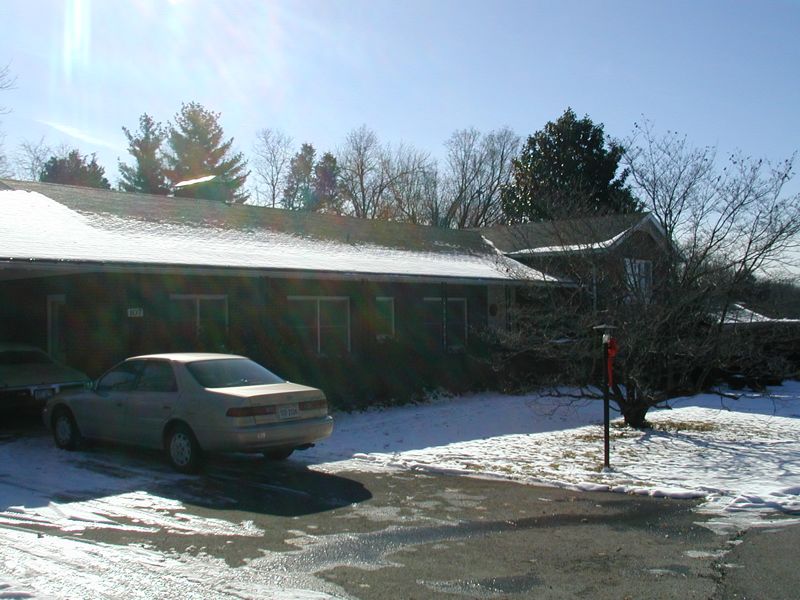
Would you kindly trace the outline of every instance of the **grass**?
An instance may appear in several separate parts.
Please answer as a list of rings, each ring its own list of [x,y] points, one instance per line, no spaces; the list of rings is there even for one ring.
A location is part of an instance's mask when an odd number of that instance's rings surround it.
[[[717,429],[716,425],[708,422],[688,421],[681,421],[664,420],[651,423],[653,429],[659,431],[670,432],[674,433],[681,432],[709,432]]]

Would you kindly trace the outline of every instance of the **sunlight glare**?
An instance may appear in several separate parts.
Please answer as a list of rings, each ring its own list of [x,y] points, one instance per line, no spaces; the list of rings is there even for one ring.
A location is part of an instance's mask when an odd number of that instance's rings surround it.
[[[68,0],[65,6],[63,41],[62,63],[64,79],[71,82],[75,67],[84,68],[89,65],[91,34],[91,0]]]

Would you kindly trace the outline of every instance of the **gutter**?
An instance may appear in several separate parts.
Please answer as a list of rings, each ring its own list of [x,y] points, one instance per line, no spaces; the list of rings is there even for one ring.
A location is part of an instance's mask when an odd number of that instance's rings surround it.
[[[550,277],[546,280],[537,280],[509,277],[479,277],[414,274],[396,274],[369,272],[243,267],[232,268],[219,266],[189,266],[178,263],[168,263],[151,265],[139,263],[112,263],[86,260],[74,261],[61,261],[30,259],[0,258],[0,281],[2,281],[4,271],[32,271],[24,277],[15,277],[15,279],[71,274],[98,273],[111,273],[206,275],[233,277],[309,279],[318,279],[334,281],[365,281],[411,283],[442,283],[466,285],[559,285],[576,288],[576,283]]]

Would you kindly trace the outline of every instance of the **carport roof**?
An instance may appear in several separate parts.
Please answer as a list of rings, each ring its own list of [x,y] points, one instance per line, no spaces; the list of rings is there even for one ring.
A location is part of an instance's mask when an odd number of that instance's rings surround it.
[[[5,269],[22,266],[32,268],[56,265],[86,268],[114,267],[121,268],[161,267],[281,272],[312,276],[439,280],[461,280],[466,283],[532,281],[557,283],[556,279],[503,256],[477,232],[447,230],[406,224],[239,205],[229,205],[222,202],[128,193],[56,184],[0,180],[0,259]]]

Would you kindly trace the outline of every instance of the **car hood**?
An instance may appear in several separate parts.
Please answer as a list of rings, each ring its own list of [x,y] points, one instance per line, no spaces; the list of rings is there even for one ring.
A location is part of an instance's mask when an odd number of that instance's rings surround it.
[[[88,382],[89,378],[81,372],[66,366],[55,364],[28,364],[9,366],[0,366],[0,389],[31,387],[42,385],[71,384],[76,384]]]

